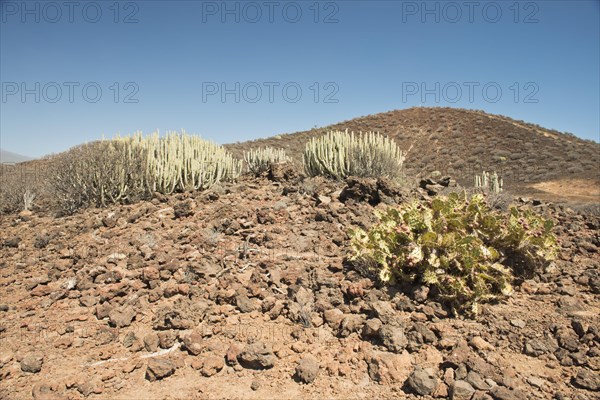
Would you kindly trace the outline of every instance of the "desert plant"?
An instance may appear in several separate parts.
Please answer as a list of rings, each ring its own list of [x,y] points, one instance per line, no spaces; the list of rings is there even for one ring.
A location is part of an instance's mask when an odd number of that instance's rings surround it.
[[[202,190],[222,181],[230,181],[235,179],[240,175],[242,166],[241,160],[237,160],[221,146],[193,135],[183,133],[168,132],[166,136],[161,137],[156,133],[145,138],[139,133],[123,140],[130,142],[148,153],[146,169],[147,185],[149,190],[167,194],[189,190]]]
[[[144,196],[146,192],[145,186],[147,154],[143,151],[122,140],[105,140],[83,144],[56,156],[53,160],[53,172],[51,177],[55,196],[62,211],[69,213],[73,212],[80,208],[91,205],[101,207],[117,203],[133,202]]]
[[[28,188],[24,190],[23,197],[23,210],[28,212],[31,208],[33,204],[34,198],[35,200],[36,195],[34,191]]]
[[[312,176],[322,175],[334,179],[341,180],[351,176],[397,178],[401,176],[403,163],[405,155],[393,140],[374,132],[356,135],[347,131],[335,131],[330,132],[323,136],[310,139],[306,145],[303,157],[304,168],[307,175]]]
[[[30,210],[33,206],[33,202],[42,186],[41,178],[37,176],[37,171],[28,171],[28,168],[22,165],[10,165],[0,164],[0,212],[9,213],[25,210],[26,211]]]
[[[259,176],[267,172],[272,165],[275,164],[291,162],[291,158],[288,157],[283,149],[275,149],[271,147],[264,147],[266,148],[251,149],[247,152],[244,152],[244,159],[248,166],[249,171],[255,175]]]
[[[515,275],[520,277],[529,276],[549,263],[555,256],[557,248],[555,236],[552,232],[553,222],[542,218],[529,210],[521,210],[512,207],[508,215],[489,209],[480,193],[469,198],[464,192],[435,198],[428,202],[415,202],[388,209],[378,213],[379,222],[367,231],[360,229],[350,231],[353,250],[349,260],[364,269],[378,272],[380,280],[387,283],[422,284],[429,285],[439,297],[453,307],[456,313],[476,314],[479,303],[497,299],[510,295]]]
[[[475,175],[475,188],[480,188],[486,192],[498,193],[502,192],[503,188],[503,180],[495,171],[490,175],[488,172],[484,171],[481,175]]]
[[[82,145],[54,157],[52,179],[55,195],[62,210],[71,213],[82,207],[91,205],[101,207],[117,203],[130,203],[149,196],[155,192],[166,194],[188,190],[200,190],[205,189],[219,182],[236,178],[241,173],[241,161],[236,160],[219,145],[182,132],[181,134],[169,133],[161,138],[158,133],[145,137],[140,133],[126,137],[100,141]]]

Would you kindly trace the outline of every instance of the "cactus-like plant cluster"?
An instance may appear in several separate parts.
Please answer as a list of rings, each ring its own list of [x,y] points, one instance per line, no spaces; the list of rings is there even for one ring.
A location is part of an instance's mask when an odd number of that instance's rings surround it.
[[[268,171],[272,164],[277,164],[291,162],[291,158],[288,157],[283,149],[275,149],[271,147],[264,147],[266,148],[251,149],[247,152],[244,152],[244,160],[246,161],[249,171],[257,176],[259,176]]]
[[[402,205],[398,208],[392,207],[378,214],[379,222],[367,231],[361,229],[351,230],[353,252],[349,259],[358,266],[378,273],[382,282],[395,283],[423,284],[431,287],[434,294],[451,305],[455,311],[476,314],[478,303],[498,299],[510,294],[514,275],[526,276],[548,264],[556,255],[556,238],[552,232],[553,222],[542,218],[530,211],[512,208],[507,215],[488,208],[483,195],[477,194],[470,198],[464,193],[452,193],[447,197],[436,197],[428,203],[418,202]]]
[[[221,146],[193,135],[189,135],[182,131],[182,133],[168,132],[163,138],[157,133],[144,137],[139,133],[127,138],[120,139],[132,144],[131,150],[140,149],[147,153],[146,177],[148,190],[165,194],[190,190],[203,190],[221,181],[230,181],[235,179],[240,175],[242,167],[241,161],[236,159]]]
[[[481,175],[475,175],[475,183],[474,181],[475,188],[479,188],[485,191],[485,192],[498,193],[502,192],[503,188],[503,180],[495,171],[490,175],[488,172],[484,171]]]
[[[25,189],[25,191],[23,194],[23,210],[28,212],[31,208],[36,197],[36,193],[33,191],[29,189]]]
[[[238,177],[241,172],[242,162],[233,158],[223,147],[196,136],[169,132],[166,136],[161,137],[156,133],[146,137],[139,133],[130,136],[84,144],[56,157],[54,161],[53,185],[59,203],[65,212],[72,212],[82,207],[90,205],[101,207],[117,203],[129,203],[151,195],[155,192],[167,194],[189,190],[202,190],[222,181],[229,181]]]
[[[347,130],[345,132],[337,131],[330,132],[323,136],[310,139],[306,145],[303,157],[304,168],[307,175],[312,176],[322,175],[334,179],[341,180],[351,176],[400,178],[405,155],[393,140],[375,132],[360,133],[356,136],[353,131],[349,134]]]

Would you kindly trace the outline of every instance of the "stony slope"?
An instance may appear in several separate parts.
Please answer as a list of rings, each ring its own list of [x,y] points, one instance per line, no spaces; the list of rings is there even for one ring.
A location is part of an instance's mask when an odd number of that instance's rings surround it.
[[[600,221],[560,207],[541,205],[535,206],[560,221],[561,255],[554,269],[523,283],[509,301],[485,306],[479,320],[454,319],[421,288],[406,293],[372,284],[342,262],[348,250],[347,228],[372,224],[374,207],[365,202],[338,199],[343,185],[316,180],[298,185],[254,179],[191,196],[172,196],[134,205],[87,211],[67,218],[32,215],[3,217],[0,224],[0,398],[70,399],[141,398],[189,399],[296,398],[412,398],[535,399],[595,399],[600,388],[600,329],[597,316],[600,311],[599,236]]]

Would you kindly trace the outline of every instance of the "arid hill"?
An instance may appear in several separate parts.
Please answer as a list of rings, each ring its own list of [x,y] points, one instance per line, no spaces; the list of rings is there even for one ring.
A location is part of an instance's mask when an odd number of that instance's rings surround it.
[[[255,147],[270,146],[284,149],[300,163],[305,143],[311,137],[323,134],[330,130],[348,130],[357,132],[373,130],[391,136],[408,154],[405,164],[407,176],[423,176],[435,171],[450,175],[466,186],[473,186],[473,174],[495,170],[503,176],[505,189],[526,194],[548,194],[552,200],[570,195],[569,200],[592,202],[600,200],[599,184],[600,144],[536,125],[498,115],[489,114],[482,111],[451,108],[410,108],[361,117],[329,126],[291,134],[284,134],[264,139],[225,146],[237,156],[241,157],[244,150]]]

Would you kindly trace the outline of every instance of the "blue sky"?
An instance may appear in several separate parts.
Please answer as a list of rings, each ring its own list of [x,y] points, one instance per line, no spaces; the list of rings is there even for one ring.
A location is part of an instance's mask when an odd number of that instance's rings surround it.
[[[0,119],[0,148],[34,157],[62,151],[81,142],[128,133],[186,129],[222,144],[308,129],[370,114],[418,106],[446,106],[479,109],[565,131],[586,139],[599,140],[600,78],[600,1],[476,1],[467,7],[463,1],[333,1],[216,2],[188,1],[76,2],[2,1],[0,33],[0,80],[2,84]]]

